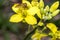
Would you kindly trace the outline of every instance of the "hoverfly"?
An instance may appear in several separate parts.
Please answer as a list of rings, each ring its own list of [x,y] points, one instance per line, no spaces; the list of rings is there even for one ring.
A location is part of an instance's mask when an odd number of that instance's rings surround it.
[[[27,5],[26,3],[22,3],[22,0],[10,0],[13,4],[17,3],[21,5],[19,5],[18,6],[22,5],[20,6],[23,6],[24,8],[28,6]]]

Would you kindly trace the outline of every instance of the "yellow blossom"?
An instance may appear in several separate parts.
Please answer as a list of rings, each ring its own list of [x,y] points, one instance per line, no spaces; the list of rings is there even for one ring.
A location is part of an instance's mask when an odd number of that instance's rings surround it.
[[[54,12],[58,7],[59,5],[59,1],[58,1],[54,3],[53,3],[50,9],[50,12]]]
[[[17,6],[19,4],[15,4],[12,6],[13,11],[16,12],[17,14],[15,14],[10,17],[10,20],[9,20],[10,22],[15,22],[17,23],[23,21],[23,18],[27,23],[30,24],[30,25],[37,24],[37,21],[36,18],[34,16],[30,15],[28,13],[26,9],[23,8],[23,9],[20,10],[20,7]],[[16,6],[19,8],[17,10],[14,10]],[[21,11],[20,13],[19,11]],[[16,6],[15,5],[16,5]]]

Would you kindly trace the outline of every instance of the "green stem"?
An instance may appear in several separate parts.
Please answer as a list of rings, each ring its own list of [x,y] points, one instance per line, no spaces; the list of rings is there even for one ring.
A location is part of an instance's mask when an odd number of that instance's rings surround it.
[[[30,31],[30,24],[28,27],[28,34]]]
[[[27,35],[24,39],[24,40],[28,40],[27,39],[31,34],[35,32],[35,30],[39,27],[34,28],[28,35],[27,33]]]
[[[41,32],[43,32],[46,28],[47,27],[44,27]]]

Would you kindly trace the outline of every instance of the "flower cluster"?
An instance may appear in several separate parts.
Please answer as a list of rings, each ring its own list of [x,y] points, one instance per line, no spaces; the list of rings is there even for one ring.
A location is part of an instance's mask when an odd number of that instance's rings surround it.
[[[22,3],[21,4],[17,3],[12,6],[12,10],[17,14],[14,14],[11,16],[9,21],[11,22],[15,22],[16,23],[25,21],[27,24],[32,25],[36,24],[40,26],[44,25],[43,21],[41,20],[48,20],[52,19],[52,17],[56,16],[60,11],[60,9],[56,9],[59,7],[59,1],[57,1],[54,3],[49,7],[49,5],[46,5],[45,7],[44,2],[45,1],[41,0],[38,2],[38,0],[33,0],[30,2],[26,0],[22,0]],[[50,29],[54,35],[56,34],[58,33],[56,33],[58,28],[57,28],[55,24],[51,23],[47,23],[46,26],[46,27]],[[42,34],[38,32],[36,32],[32,37],[33,40],[40,40],[40,37],[44,36],[48,36],[46,34]],[[36,15],[41,19],[37,24],[37,18],[34,16]],[[60,35],[60,32],[58,32],[59,33]],[[52,30],[52,28],[53,28],[53,29]],[[59,35],[58,34],[58,36],[59,36]]]

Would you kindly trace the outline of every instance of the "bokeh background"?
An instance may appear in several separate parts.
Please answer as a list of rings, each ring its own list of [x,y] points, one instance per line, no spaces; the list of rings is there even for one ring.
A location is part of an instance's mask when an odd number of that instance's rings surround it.
[[[11,9],[11,8],[14,3],[13,1],[19,1],[17,0],[0,0],[0,40],[23,40],[23,39],[26,35],[28,28],[28,24],[22,23],[10,23],[9,20],[10,16],[14,14],[14,13]],[[51,20],[50,21],[56,24],[59,29],[60,29],[60,13]],[[45,5],[49,5],[49,6],[56,1],[57,1],[59,0],[44,0],[45,4]],[[60,5],[59,8],[60,10]],[[32,0],[28,0],[30,1]],[[60,0],[58,1],[60,2]]]

